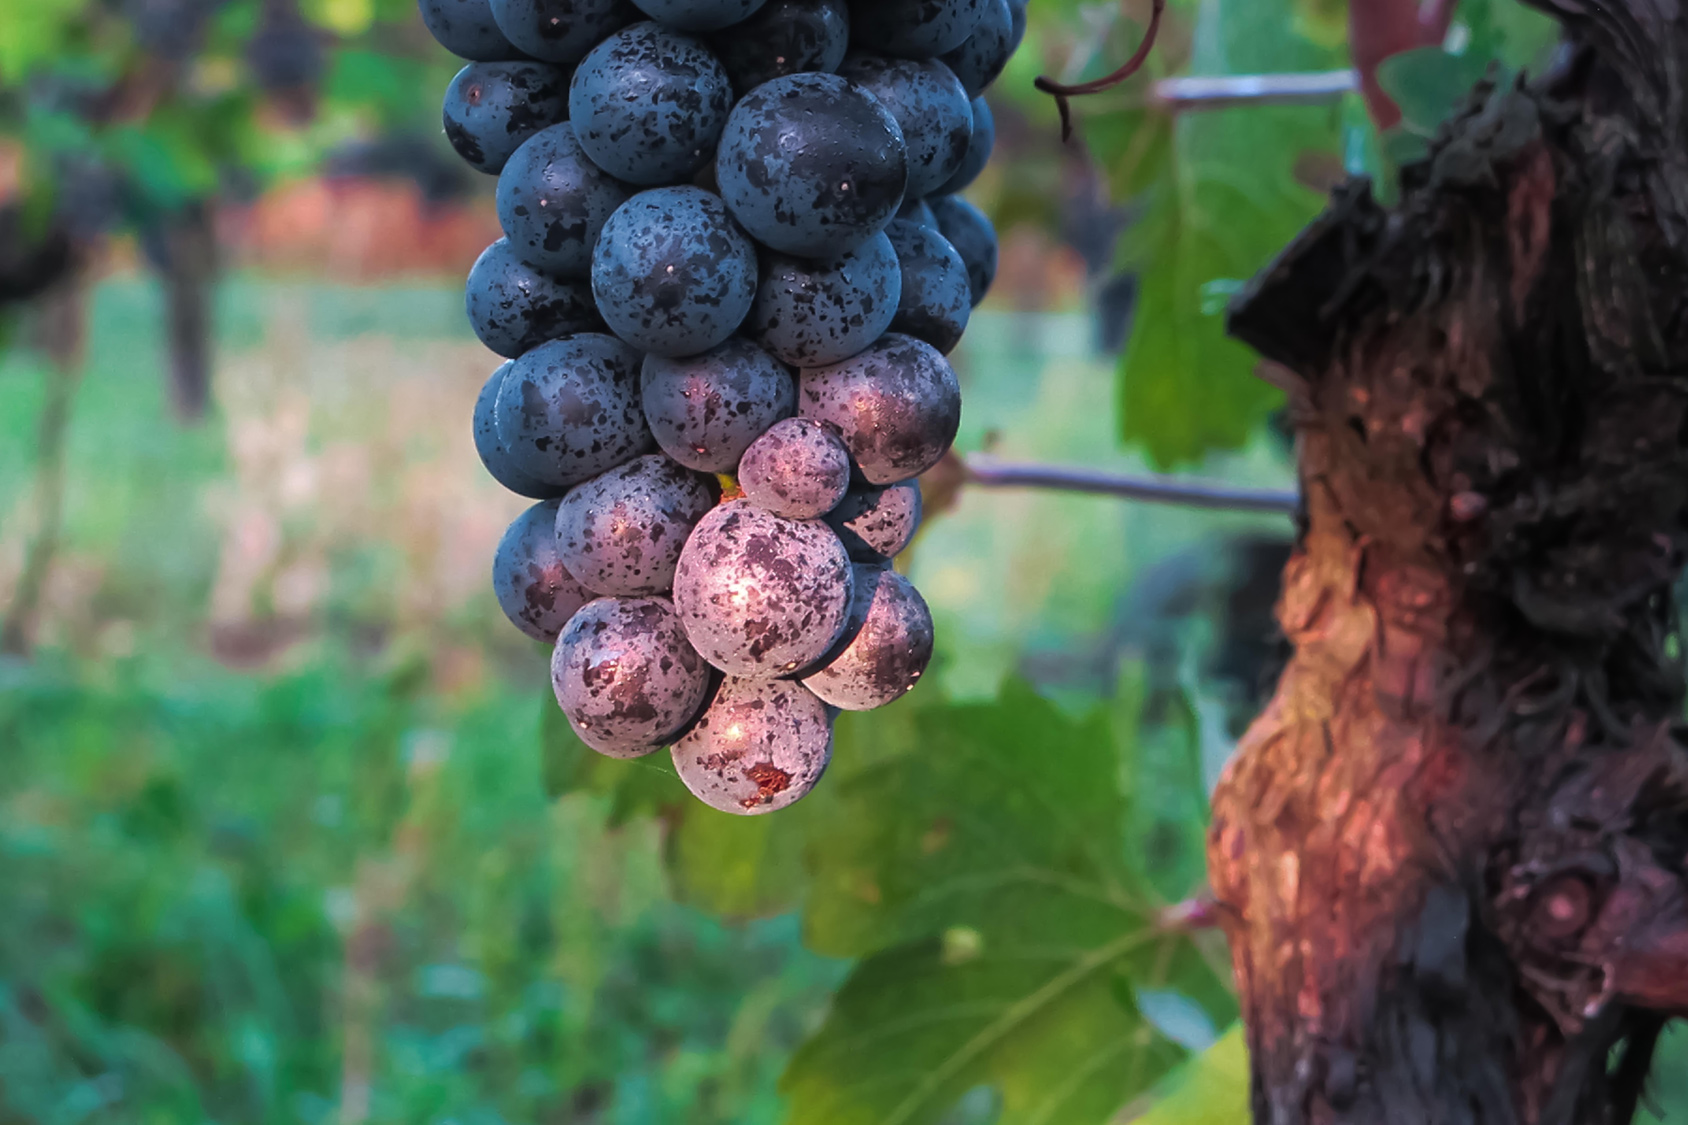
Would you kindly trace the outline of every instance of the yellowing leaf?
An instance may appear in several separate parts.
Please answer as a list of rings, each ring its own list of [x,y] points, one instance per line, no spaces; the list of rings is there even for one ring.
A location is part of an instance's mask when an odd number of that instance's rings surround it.
[[[315,0],[309,7],[309,14],[312,21],[342,37],[352,37],[362,34],[371,26],[375,16],[374,0]]]

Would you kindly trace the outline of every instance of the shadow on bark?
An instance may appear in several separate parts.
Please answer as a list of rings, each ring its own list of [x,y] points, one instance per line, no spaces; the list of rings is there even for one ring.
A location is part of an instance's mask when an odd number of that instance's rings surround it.
[[[1305,493],[1299,546],[1287,569],[1278,615],[1297,652],[1217,792],[1209,859],[1249,1023],[1255,1118],[1262,1123],[1617,1124],[1632,1118],[1661,1026],[1688,1011],[1688,759],[1684,755],[1684,677],[1673,590],[1688,544],[1688,8],[1671,0],[1532,0],[1564,21],[1569,42],[1554,72],[1529,85],[1478,88],[1420,164],[1404,170],[1400,206],[1384,211],[1363,182],[1339,188],[1328,211],[1243,294],[1230,315],[1232,332],[1299,376],[1290,394]]]

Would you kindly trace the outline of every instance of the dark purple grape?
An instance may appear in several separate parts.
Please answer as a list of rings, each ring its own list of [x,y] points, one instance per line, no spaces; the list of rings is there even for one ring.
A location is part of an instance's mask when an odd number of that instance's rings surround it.
[[[490,0],[418,0],[422,21],[436,40],[448,51],[466,60],[483,62],[516,60],[522,58],[522,52],[511,43],[498,27],[493,16]]]
[[[641,391],[646,419],[660,447],[673,460],[699,472],[733,473],[749,445],[774,423],[795,413],[796,387],[791,372],[753,343],[736,337],[705,354],[678,360],[649,355],[644,362]]]
[[[848,253],[826,260],[805,259],[769,252],[763,254],[756,301],[745,329],[773,356],[795,366],[823,366],[858,353],[885,333],[896,315],[904,275],[890,239],[881,232]]]
[[[983,16],[987,0],[852,0],[852,28],[854,41],[867,49],[891,55],[917,59],[933,58],[959,47],[971,34]]]
[[[755,299],[758,270],[754,245],[730,218],[719,197],[700,188],[686,186],[646,190],[628,201],[607,220],[594,251],[592,286],[601,314],[615,333],[642,351],[669,357],[701,354],[727,341],[744,321]]]
[[[972,296],[972,303],[975,308],[984,300],[996,277],[999,251],[995,230],[989,219],[976,207],[960,196],[941,196],[930,201],[941,233],[951,243],[966,265]]]
[[[591,748],[612,758],[638,758],[666,745],[697,716],[707,698],[710,679],[709,667],[688,643],[670,602],[656,598],[604,598],[591,602],[572,617],[559,640],[552,659],[553,688],[559,704],[575,733]]]
[[[799,414],[830,424],[840,432],[865,481],[881,486],[915,478],[937,464],[952,444],[960,426],[960,392],[953,370],[942,355],[928,344],[908,336],[892,333],[859,355],[835,365],[803,371],[799,383]]]
[[[845,626],[853,581],[848,558],[836,535],[823,522],[785,520],[740,499],[719,505],[700,521],[682,553],[675,580],[674,599],[689,639],[707,661],[731,675],[774,678],[809,666],[830,650]]]
[[[451,145],[468,164],[485,173],[497,175],[517,148],[532,134],[567,118],[567,75],[555,67],[535,62],[471,62],[458,73],[448,88],[443,109],[444,128]]]
[[[554,527],[559,500],[547,500],[528,509],[511,524],[497,548],[493,570],[494,591],[506,616],[528,637],[553,645],[572,616],[594,596],[576,581],[560,558]]]
[[[800,73],[770,80],[748,93],[731,112],[717,152],[716,173],[722,196],[734,217],[758,241],[778,252],[801,257],[831,258],[853,249],[884,229],[902,202],[908,179],[907,149],[894,116],[869,93],[835,74]]]
[[[699,723],[672,747],[671,754],[680,777],[692,794],[711,808],[736,815],[755,815],[783,809],[811,792],[830,762],[832,743],[831,720],[824,704],[800,684],[776,680],[749,680],[727,677]]]
[[[896,220],[887,231],[900,265],[902,281],[899,306],[889,330],[919,338],[947,355],[959,343],[970,319],[972,289],[965,264],[950,243],[935,229],[904,220]]]
[[[930,208],[923,199],[911,198],[906,200],[897,213],[896,219],[908,221],[936,230],[936,220],[932,213]]]
[[[995,141],[994,116],[986,99],[980,97],[973,100],[974,129],[966,157],[954,175],[938,189],[935,195],[950,195],[958,193],[972,184],[985,169],[993,152]]]
[[[970,98],[978,98],[1001,74],[1019,45],[1025,26],[1023,14],[1017,22],[1009,0],[988,0],[983,15],[971,35],[961,46],[943,55],[943,60],[961,81]]]
[[[775,515],[795,520],[817,519],[836,508],[848,491],[851,474],[849,455],[840,438],[824,424],[803,418],[790,418],[777,423],[751,445],[739,467],[738,482],[749,502]]]
[[[465,292],[468,319],[478,338],[493,352],[512,359],[549,340],[577,333],[599,331],[603,326],[589,285],[581,281],[561,281],[521,260],[507,238],[498,240],[481,255],[470,272]]]
[[[710,44],[725,68],[739,97],[771,79],[802,72],[835,72],[848,50],[849,32],[848,8],[845,0],[769,0],[753,17],[710,40]]]
[[[838,73],[871,93],[893,116],[902,132],[907,152],[907,195],[919,198],[936,190],[952,176],[965,159],[973,129],[973,112],[967,93],[955,75],[941,61],[929,60],[919,61],[853,52],[840,67]]]
[[[514,45],[533,57],[566,66],[578,63],[600,40],[641,17],[629,0],[490,0],[491,10],[499,28]]]
[[[763,6],[765,0],[633,0],[643,13],[667,27],[690,33],[703,33],[719,31],[742,22]]]
[[[474,411],[473,434],[477,452],[488,473],[507,490],[532,499],[549,499],[561,497],[566,489],[545,484],[522,472],[498,437],[496,407],[497,397],[506,377],[513,367],[513,362],[506,362],[497,369],[485,383],[478,396]]]
[[[732,87],[726,71],[701,41],[644,21],[617,32],[592,49],[575,72],[569,91],[570,116],[582,148],[595,163],[616,178],[642,186],[674,184],[691,179],[709,160],[733,104]]]
[[[822,701],[844,710],[863,711],[885,706],[911,691],[930,665],[934,646],[934,628],[927,604],[909,580],[888,567],[858,566],[855,577],[856,589],[845,647],[822,668],[801,681]]]
[[[517,360],[505,380],[496,404],[498,438],[520,471],[543,484],[568,487],[588,480],[651,450],[654,444],[644,422],[637,391],[638,353],[616,338],[601,334],[581,334],[542,344]]]
[[[675,567],[692,528],[714,505],[717,497],[709,481],[659,454],[640,457],[575,487],[561,503],[555,529],[561,558],[583,585],[600,595],[647,595],[668,593],[673,584]]]
[[[883,488],[869,486],[852,489],[841,503],[824,517],[840,538],[854,562],[881,563],[899,555],[912,541],[920,526],[922,517],[922,492],[918,482],[911,480]]]
[[[540,131],[520,146],[501,172],[497,189],[497,209],[502,228],[523,259],[556,277],[570,280],[585,279],[590,275],[592,251],[605,221],[632,195],[629,189],[593,164],[580,147],[570,123],[564,122]]]

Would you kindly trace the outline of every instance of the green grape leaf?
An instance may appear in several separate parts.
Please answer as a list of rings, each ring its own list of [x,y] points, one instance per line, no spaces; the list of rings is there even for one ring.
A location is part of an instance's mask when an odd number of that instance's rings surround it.
[[[1312,155],[1342,152],[1341,113],[1329,107],[1246,107],[1181,115],[1163,127],[1148,117],[1135,128],[1100,137],[1105,163],[1116,170],[1114,186],[1124,197],[1135,197],[1143,213],[1120,244],[1120,264],[1141,278],[1133,331],[1119,368],[1119,407],[1124,440],[1141,446],[1161,469],[1196,462],[1211,451],[1240,448],[1281,402],[1280,394],[1255,376],[1255,354],[1226,336],[1223,316],[1213,306],[1213,285],[1252,277],[1319,212],[1324,198],[1298,181],[1297,166]],[[1296,0],[1219,0],[1201,9],[1191,67],[1197,73],[1214,74],[1327,69],[1337,56],[1295,33]],[[1132,151],[1152,152],[1164,145],[1165,156],[1145,165],[1159,174],[1147,182]],[[1165,140],[1142,138],[1144,128],[1166,128]]]
[[[1242,1024],[1237,1024],[1211,1048],[1185,1062],[1161,1084],[1147,1113],[1129,1119],[1136,1125],[1235,1125],[1248,1120],[1250,1075],[1246,1040]]]
[[[863,961],[838,993],[825,1026],[797,1052],[781,1084],[791,1106],[789,1125],[929,1125],[940,1121],[971,1089],[990,1085],[1001,1101],[996,1125],[1088,1125],[1103,1122],[1182,1058],[1182,1050],[1159,1032],[1107,982],[1129,961],[1170,940],[1145,930],[1129,930],[1093,947],[997,942],[960,928],[941,936],[890,950]]]
[[[1022,683],[1011,681],[993,703],[956,705],[940,699],[911,699],[885,712],[840,717],[833,768],[818,806],[810,862],[813,884],[805,915],[809,945],[833,956],[856,956],[962,925],[999,938],[1005,927],[1028,926],[1041,936],[1051,927],[1096,945],[1149,922],[1154,904],[1136,882],[1123,850],[1126,804],[1119,781],[1120,755],[1104,715],[1072,720]]]
[[[1475,53],[1456,55],[1437,47],[1425,47],[1404,52],[1383,60],[1378,69],[1378,82],[1401,109],[1404,127],[1425,136],[1433,135],[1438,127],[1464,100],[1494,60]]]
[[[992,704],[951,704],[937,698],[840,721],[830,798],[815,801],[804,930],[810,947],[838,956],[866,956],[839,995],[827,1022],[793,1060],[784,1083],[795,1125],[909,1125],[939,1121],[970,1089],[989,1086],[1001,1101],[1000,1125],[1103,1122],[1180,1058],[1184,1050],[1147,1020],[1134,1001],[1138,989],[1177,993],[1222,1026],[1235,1012],[1221,979],[1186,936],[1160,929],[1158,905],[1136,874],[1126,850],[1130,810],[1121,785],[1121,746],[1107,714],[1070,718],[1022,683],[1010,682]]]

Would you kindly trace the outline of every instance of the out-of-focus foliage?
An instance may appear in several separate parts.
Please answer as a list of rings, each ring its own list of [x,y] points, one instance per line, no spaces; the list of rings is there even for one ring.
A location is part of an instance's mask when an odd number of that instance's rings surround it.
[[[244,196],[277,178],[315,172],[325,154],[355,139],[396,131],[437,136],[438,94],[455,67],[421,27],[408,0],[0,0],[0,136],[15,146],[21,183],[5,192],[43,198],[60,222],[82,237],[147,227],[213,194]]]
[[[1115,91],[1075,101],[1079,138],[1131,220],[1113,253],[1118,266],[1139,275],[1131,336],[1121,359],[1118,398],[1122,437],[1166,468],[1199,463],[1208,453],[1243,447],[1281,402],[1281,395],[1256,376],[1253,353],[1225,337],[1223,315],[1228,298],[1320,210],[1327,188],[1348,172],[1389,179],[1381,153],[1396,161],[1412,158],[1460,96],[1495,62],[1508,71],[1539,63],[1554,31],[1553,22],[1509,0],[1473,0],[1463,5],[1447,49],[1430,49],[1396,59],[1386,77],[1407,110],[1407,126],[1389,138],[1378,139],[1355,96],[1328,106],[1244,106],[1217,111],[1178,113],[1153,97],[1155,80],[1174,75],[1238,75],[1325,71],[1346,67],[1345,4],[1338,0],[1172,0],[1155,54],[1144,72]],[[1100,4],[1053,0],[1032,7],[1031,32],[998,91],[1033,127],[1054,134],[1053,103],[1031,87],[1039,72],[1072,82],[1101,77],[1128,57],[1143,33],[1148,3]],[[1010,219],[1026,210],[1014,181],[1027,173],[1000,168],[980,188],[998,195],[996,215]],[[1059,198],[1058,180],[1039,185],[1043,196]],[[1115,232],[1098,228],[1095,237],[1110,240]]]

